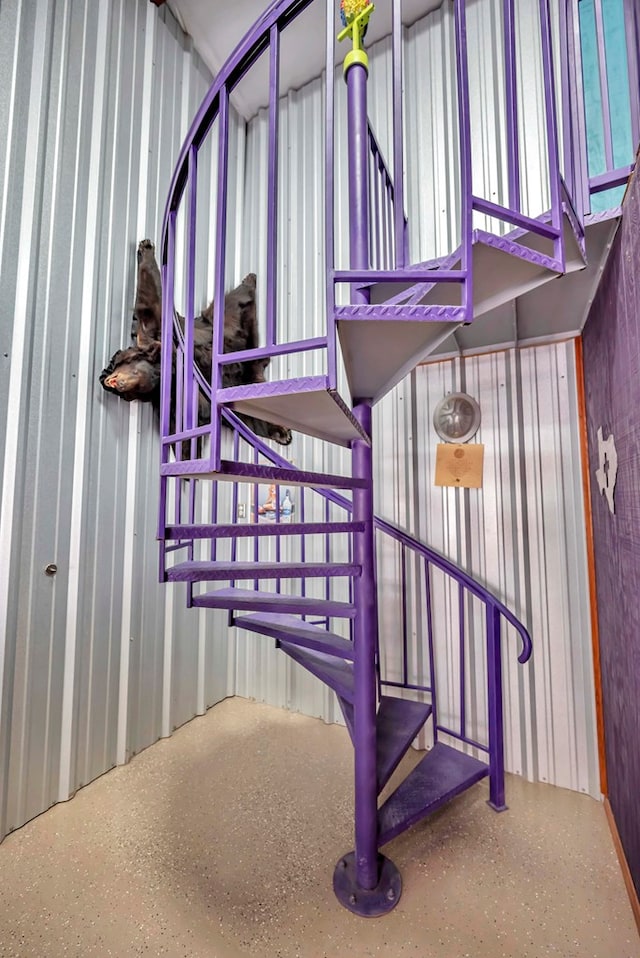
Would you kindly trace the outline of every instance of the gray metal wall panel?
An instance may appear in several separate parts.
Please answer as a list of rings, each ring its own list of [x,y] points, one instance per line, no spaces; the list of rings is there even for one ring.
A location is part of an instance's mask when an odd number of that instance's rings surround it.
[[[158,237],[166,192],[180,142],[211,78],[169,14],[142,0],[121,0],[95,7],[86,0],[3,2],[0,11],[0,349],[3,374],[0,378],[0,466],[2,473],[0,608],[0,837],[232,691],[221,619],[184,611],[184,596],[157,584],[156,508],[158,460],[157,423],[150,408],[118,401],[102,391],[96,377],[114,351],[128,342],[135,285],[135,248],[142,236]],[[241,164],[244,123],[234,119],[234,148]],[[202,178],[203,204],[216,178],[213,168]],[[45,565],[57,563],[56,577],[44,576]]]

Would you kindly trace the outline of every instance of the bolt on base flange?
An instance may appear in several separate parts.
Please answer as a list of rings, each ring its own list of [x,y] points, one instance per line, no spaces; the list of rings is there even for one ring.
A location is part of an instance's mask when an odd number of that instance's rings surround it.
[[[397,905],[402,893],[402,876],[392,861],[381,854],[378,855],[379,875],[378,885],[372,889],[366,889],[359,886],[356,877],[355,852],[351,852],[339,859],[334,871],[333,884],[334,892],[339,902],[350,911],[363,917],[376,917],[388,913]]]

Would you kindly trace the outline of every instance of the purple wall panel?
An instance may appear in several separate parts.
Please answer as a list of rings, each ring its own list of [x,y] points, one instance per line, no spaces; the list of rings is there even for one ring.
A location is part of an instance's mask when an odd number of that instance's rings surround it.
[[[624,204],[624,216],[583,333],[587,413],[602,674],[605,739],[610,801],[636,887],[640,893],[640,534],[640,175],[633,178]],[[602,426],[604,439],[613,433],[618,456],[617,483],[615,489],[615,516],[611,513],[594,477],[598,464],[597,429]]]

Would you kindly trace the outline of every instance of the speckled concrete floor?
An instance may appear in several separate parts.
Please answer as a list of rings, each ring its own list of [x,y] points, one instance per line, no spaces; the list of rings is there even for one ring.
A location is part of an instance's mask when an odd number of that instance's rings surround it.
[[[385,918],[366,921],[339,907],[330,887],[335,860],[351,847],[351,748],[344,729],[237,698],[224,702],[162,742],[82,790],[72,802],[54,808],[7,838],[0,848],[0,954],[5,958],[169,956],[173,958],[332,958],[347,955],[357,958],[534,958],[640,958],[640,945],[601,805],[586,796],[508,778],[509,811],[497,816],[486,806],[487,786],[484,781],[432,817],[389,844],[385,850],[403,872],[404,890],[399,906]]]

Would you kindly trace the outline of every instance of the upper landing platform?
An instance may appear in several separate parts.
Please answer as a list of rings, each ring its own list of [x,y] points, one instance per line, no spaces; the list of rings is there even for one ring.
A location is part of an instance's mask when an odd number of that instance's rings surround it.
[[[268,361],[268,381],[220,389],[214,395],[214,418],[223,406],[346,446],[362,435],[350,409],[358,401],[377,402],[419,362],[462,350],[494,348],[580,331],[615,224],[587,219],[591,186],[587,166],[577,21],[551,22],[547,0],[531,4],[524,30],[522,5],[504,0],[502,21],[489,38],[479,11],[484,0],[447,2],[408,30],[404,25],[407,0],[393,0],[372,14],[367,44],[369,70],[354,65],[342,78],[343,48],[336,59],[336,3],[324,0],[277,0],[263,12],[221,68],[198,111],[180,153],[168,198],[161,245],[166,297],[162,339],[177,342],[176,377],[162,400],[168,408],[176,394],[178,414],[193,407],[193,357],[188,335],[181,342],[174,326],[175,312],[191,316],[201,287],[219,303],[241,268],[258,276],[259,346],[214,360],[213,383],[224,364]],[[306,30],[320,17],[315,39],[325,38],[322,77],[293,94],[288,88],[287,58],[301,59],[296,30]],[[238,121],[233,101],[266,69],[268,103],[247,125]],[[164,438],[165,446],[195,435],[192,413]],[[622,183],[629,167],[598,176],[597,189]],[[373,52],[369,48],[376,21],[390,34]],[[446,252],[438,261],[427,260],[439,250]],[[371,126],[377,121],[383,149]],[[224,323],[220,307],[214,327]]]

